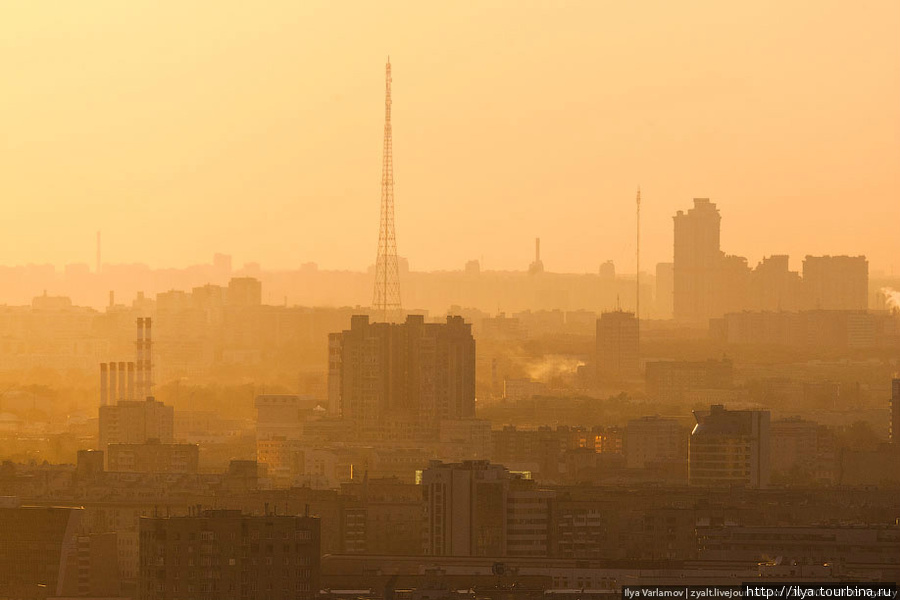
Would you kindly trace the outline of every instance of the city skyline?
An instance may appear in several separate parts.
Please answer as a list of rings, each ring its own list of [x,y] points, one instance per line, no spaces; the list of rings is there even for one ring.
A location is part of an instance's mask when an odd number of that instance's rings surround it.
[[[399,0],[374,3],[86,0],[73,4],[0,3],[0,66],[8,83],[1,94],[0,195],[7,209],[0,223],[0,597],[27,600],[565,600],[661,597],[891,597],[900,578],[900,273],[894,276],[900,215],[900,2],[879,0],[857,6],[835,0],[740,4],[698,0],[645,4],[511,0],[443,5]]]
[[[0,227],[2,263],[94,263],[94,233],[103,230],[104,256],[109,263],[194,264],[218,250],[281,270],[314,261],[326,269],[363,270],[371,263],[377,195],[383,85],[378,68],[389,53],[402,77],[396,82],[395,119],[398,192],[404,200],[396,218],[403,254],[416,270],[454,269],[475,258],[488,270],[526,269],[533,237],[543,238],[546,269],[556,272],[593,272],[609,258],[625,273],[633,263],[633,188],[643,189],[643,257],[648,265],[671,260],[671,216],[693,197],[710,197],[723,208],[725,251],[748,256],[752,265],[768,254],[790,254],[794,270],[804,254],[866,254],[874,272],[895,269],[896,247],[890,225],[900,214],[896,176],[900,81],[880,74],[897,71],[898,41],[889,33],[900,7],[879,3],[862,12],[837,3],[793,5],[770,18],[777,6],[730,8],[699,2],[689,19],[665,5],[650,10],[578,4],[561,11],[518,11],[503,3],[456,12],[394,3],[381,12],[363,7],[350,16],[326,5],[273,4],[263,11],[230,5],[212,18],[198,6],[171,13],[136,2],[125,7],[99,2],[58,9],[54,22],[42,18],[39,9],[5,5],[0,31],[17,60],[3,64],[13,76],[5,103],[11,118],[0,158],[6,169],[0,193],[14,208]],[[371,48],[361,51],[316,33],[316,27],[341,23]],[[78,41],[64,57],[59,51],[73,34]],[[80,69],[78,79],[63,75],[66,69]],[[633,56],[633,66],[609,57]],[[805,44],[790,41],[801,30]]]

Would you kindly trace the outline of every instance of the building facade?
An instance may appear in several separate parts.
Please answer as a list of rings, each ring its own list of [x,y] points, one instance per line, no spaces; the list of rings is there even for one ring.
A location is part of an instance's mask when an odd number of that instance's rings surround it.
[[[370,439],[402,441],[432,436],[441,420],[472,419],[475,415],[475,343],[470,326],[459,316],[448,316],[446,323],[425,323],[422,315],[410,315],[404,324],[370,323],[367,315],[352,316],[350,329],[330,338],[330,348],[339,347],[340,359],[330,356],[329,389],[339,390],[339,397],[330,400],[339,406],[343,418],[353,421],[359,434]]]
[[[421,484],[425,513],[424,538],[424,554],[431,556],[546,556],[549,548],[550,504],[555,495],[553,491],[539,489],[534,482],[514,474],[501,465],[483,461],[465,461],[461,463],[443,463],[434,460],[429,467],[423,471]]]
[[[694,411],[697,424],[692,432],[689,444],[689,483],[695,486],[711,486],[765,488],[769,484],[770,468],[770,415],[769,411],[727,410],[723,405],[712,405],[709,411]]]
[[[722,254],[720,250],[720,231],[721,217],[716,205],[705,198],[694,198],[694,207],[685,212],[678,211],[674,219],[673,310],[675,319],[680,320],[701,322],[715,316],[718,291],[717,275],[719,270]]]
[[[199,467],[199,444],[165,444],[154,441],[141,444],[109,444],[107,452],[108,456],[108,470],[112,472],[166,473],[197,474]]]
[[[320,536],[319,519],[311,517],[281,515],[249,516],[238,510],[207,510],[189,516],[167,517],[145,517],[140,519],[140,598],[147,600],[186,598],[214,600],[240,600],[248,598],[271,598],[304,600],[316,597],[319,589],[320,561]]]
[[[618,310],[602,313],[596,324],[596,348],[597,376],[599,381],[622,381],[637,378],[640,374],[639,343],[639,323],[634,313]]]
[[[808,256],[803,260],[803,307],[810,310],[860,310],[864,311],[868,309],[868,262],[865,256]]]
[[[155,439],[161,443],[174,443],[174,409],[150,397],[143,401],[122,401],[116,404],[101,406],[99,410],[99,437],[100,449],[105,450],[109,444],[143,444]]]

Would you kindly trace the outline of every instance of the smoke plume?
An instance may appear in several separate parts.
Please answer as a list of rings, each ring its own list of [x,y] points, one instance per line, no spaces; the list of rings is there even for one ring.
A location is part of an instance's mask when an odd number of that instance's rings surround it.
[[[579,366],[583,365],[583,362],[570,356],[558,355],[547,355],[538,361],[531,363],[526,367],[529,377],[534,380],[547,382],[555,377],[575,373]]]
[[[888,287],[883,287],[880,291],[884,297],[887,308],[892,312],[896,311],[900,311],[900,291],[898,291]]]

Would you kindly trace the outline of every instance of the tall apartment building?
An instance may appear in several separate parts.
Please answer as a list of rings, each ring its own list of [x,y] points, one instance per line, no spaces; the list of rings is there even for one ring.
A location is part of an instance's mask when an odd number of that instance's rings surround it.
[[[868,262],[865,256],[807,256],[803,262],[803,278],[802,287],[803,307],[809,310],[860,310],[864,311],[868,309]]]
[[[73,508],[24,506],[0,507],[0,597],[32,599],[63,595],[66,581],[73,576],[66,572],[71,563],[71,556],[77,551],[77,535],[83,509]]]
[[[750,285],[749,302],[736,308],[737,310],[778,311],[797,311],[801,305],[801,279],[799,273],[789,270],[789,255],[774,255],[763,258],[751,274]]]
[[[599,381],[621,381],[636,378],[640,373],[639,348],[639,327],[638,320],[633,312],[618,311],[604,312],[596,322],[596,347],[597,375]]]
[[[342,417],[355,422],[358,432],[365,437],[403,440],[432,433],[440,421],[450,419],[467,419],[475,417],[475,344],[470,325],[457,316],[448,316],[446,323],[425,323],[422,315],[409,315],[404,324],[370,323],[367,315],[352,316],[350,329],[329,337],[329,391],[339,396],[328,399],[330,405],[339,406]]]
[[[720,231],[721,217],[715,204],[704,198],[694,198],[694,207],[686,212],[678,211],[674,218],[673,310],[675,319],[701,322],[716,316],[716,306],[718,295],[718,273],[722,257],[720,249]]]
[[[689,481],[692,486],[737,486],[755,488],[768,487],[770,471],[770,413],[766,411],[734,411],[725,409],[723,405],[712,405],[709,411],[695,411],[696,426],[692,432],[689,444]]]
[[[424,554],[434,556],[546,556],[549,548],[550,502],[556,493],[537,488],[534,482],[511,474],[504,466],[484,461],[465,461],[461,463],[443,463],[434,460],[422,474],[422,490],[425,507]]]
[[[283,515],[249,516],[238,510],[208,510],[188,516],[166,517],[141,517],[140,522],[140,599],[157,600],[176,598],[193,598],[199,600],[244,600],[248,598],[270,598],[305,600],[316,597],[319,590],[320,564],[320,527],[319,518]]]

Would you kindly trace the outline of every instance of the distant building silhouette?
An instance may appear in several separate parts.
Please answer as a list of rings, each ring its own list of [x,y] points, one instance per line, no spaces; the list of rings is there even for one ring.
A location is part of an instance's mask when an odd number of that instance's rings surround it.
[[[728,344],[751,344],[780,346],[800,348],[829,348],[840,350],[895,346],[897,331],[894,318],[888,314],[859,310],[806,310],[797,312],[777,311],[736,312],[727,314],[721,319],[710,320],[710,336]]]
[[[800,307],[801,281],[799,273],[789,271],[789,257],[785,255],[774,255],[763,259],[754,270],[751,276],[750,295],[749,302],[740,308],[764,311],[791,311],[796,310]]]
[[[608,260],[601,264],[599,270],[599,274],[602,279],[606,281],[614,281],[616,277],[616,271],[614,262],[612,260]]]
[[[174,443],[174,408],[157,401],[152,397],[142,401],[122,401],[114,405],[101,406],[99,410],[99,437],[100,449],[106,451],[109,444],[144,444],[154,439],[164,444]]]
[[[228,304],[232,307],[255,307],[262,305],[262,294],[261,283],[258,279],[251,277],[237,277],[230,280],[228,286],[227,298]]]
[[[803,307],[810,310],[866,310],[868,306],[868,262],[865,256],[807,256],[803,262]]]
[[[446,323],[425,323],[422,315],[409,315],[405,323],[370,323],[367,315],[352,316],[350,330],[329,335],[330,354],[329,391],[339,396],[328,399],[330,405],[340,406],[341,416],[354,422],[361,435],[382,439],[407,439],[433,436],[440,420],[470,419],[475,417],[475,344],[470,325],[457,316],[448,316]]]
[[[715,204],[704,198],[695,198],[694,207],[686,212],[678,211],[674,218],[674,317],[679,320],[694,321],[703,321],[715,315],[718,287],[718,274],[721,259],[720,242],[720,229],[721,217]]]
[[[544,266],[540,256],[540,238],[535,238],[535,258],[529,266],[528,271],[531,274],[539,274],[544,272]]]
[[[112,443],[107,446],[108,470],[112,472],[155,473],[172,473],[197,474],[199,467],[199,444],[189,444],[161,443],[155,440],[151,440],[146,443]]]
[[[673,402],[682,401],[701,390],[727,390],[733,387],[733,364],[731,360],[724,359],[720,361],[715,360],[699,361],[657,361],[647,362],[645,369],[645,378],[648,395],[654,400],[661,402]]]
[[[674,288],[674,263],[658,263],[656,266],[656,284],[655,295],[656,311],[660,318],[672,318],[673,314]]]
[[[622,381],[639,377],[640,373],[639,340],[639,325],[634,313],[619,310],[602,313],[596,324],[596,361],[598,381]]]

